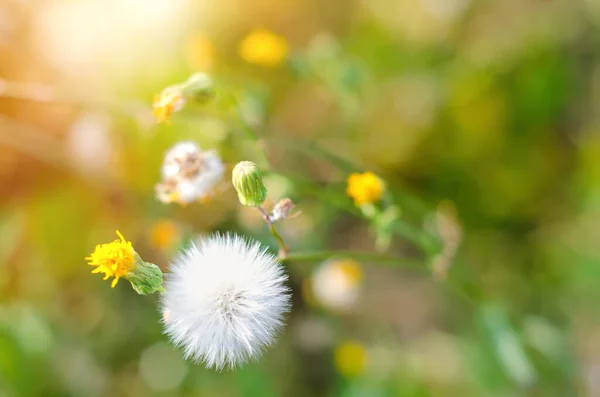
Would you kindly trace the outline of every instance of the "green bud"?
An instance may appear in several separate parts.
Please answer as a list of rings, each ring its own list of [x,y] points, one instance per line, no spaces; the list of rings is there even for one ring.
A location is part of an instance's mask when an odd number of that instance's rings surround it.
[[[248,161],[242,161],[235,166],[232,173],[232,182],[238,194],[238,198],[243,205],[253,207],[258,207],[265,201],[267,194],[267,190],[264,185],[261,171],[255,163]]]
[[[148,295],[157,292],[163,292],[164,290],[162,285],[163,281],[163,273],[157,265],[143,261],[139,255],[134,252],[134,261],[135,265],[131,271],[124,277],[129,281],[136,292],[141,295]]]
[[[215,94],[214,85],[211,77],[204,73],[195,73],[185,82],[181,85],[182,95],[187,99],[193,100],[200,103],[205,103],[211,100]]]

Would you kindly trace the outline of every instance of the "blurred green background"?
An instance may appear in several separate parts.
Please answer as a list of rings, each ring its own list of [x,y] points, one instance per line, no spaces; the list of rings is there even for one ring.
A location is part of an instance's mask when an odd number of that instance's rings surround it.
[[[600,396],[600,243],[600,2],[593,0],[378,0],[285,1],[79,0],[2,0],[0,8],[0,396],[444,396]],[[267,178],[270,201],[292,196],[302,214],[281,224],[281,230],[293,251],[327,249],[374,250],[374,236],[366,221],[350,213],[352,203],[344,194],[349,171],[369,169],[384,178],[402,212],[402,220],[417,229],[441,235],[450,248],[446,253],[447,278],[432,278],[431,259],[403,237],[395,236],[388,252],[418,265],[409,267],[362,262],[353,286],[354,303],[338,311],[319,301],[311,287],[318,264],[290,263],[288,267],[295,305],[279,342],[258,361],[235,371],[216,372],[185,361],[162,333],[156,296],[138,297],[124,280],[113,290],[83,260],[97,244],[112,241],[118,228],[142,256],[166,269],[170,258],[190,237],[216,230],[235,230],[275,246],[259,214],[240,206],[231,187],[208,203],[183,206],[160,204],[153,194],[164,152],[179,140],[193,140],[205,149],[216,149],[229,165],[241,160],[261,161],[256,145],[246,139],[235,116],[224,103],[229,92],[239,97],[243,118],[258,132],[275,174]],[[157,126],[152,117],[152,100],[165,86],[183,81],[196,70],[213,75],[219,95],[214,103],[205,107],[191,105]],[[256,28],[268,31],[267,39],[256,39]]]

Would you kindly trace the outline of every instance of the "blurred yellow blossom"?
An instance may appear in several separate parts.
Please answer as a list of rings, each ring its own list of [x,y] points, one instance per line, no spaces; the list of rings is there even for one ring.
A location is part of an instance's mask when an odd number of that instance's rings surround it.
[[[353,173],[348,177],[347,184],[347,195],[352,198],[357,206],[361,206],[365,204],[375,203],[380,200],[385,188],[383,181],[372,172],[366,172],[362,173]]]
[[[187,40],[185,52],[191,67],[195,70],[208,72],[212,70],[215,58],[215,52],[213,44],[209,38],[204,33],[194,33]]]
[[[134,251],[131,242],[126,241],[122,234],[118,231],[115,232],[120,238],[110,243],[97,245],[93,253],[84,259],[89,261],[89,266],[97,266],[91,273],[104,273],[104,280],[114,277],[110,288],[114,288],[119,279],[127,275],[134,266]]]
[[[278,66],[286,57],[289,51],[288,44],[285,38],[265,29],[255,29],[246,36],[241,42],[239,46],[239,54],[241,58],[250,63],[270,67]]]
[[[316,270],[313,275],[310,283],[312,295],[321,305],[335,311],[347,311],[351,309],[355,303],[359,295],[359,288],[362,277],[362,272],[360,264],[356,261],[344,259],[345,260],[330,260],[320,265]]]
[[[363,345],[356,341],[345,341],[335,349],[334,356],[335,367],[340,374],[347,377],[353,377],[361,374],[364,370],[367,359],[366,351]]]
[[[164,89],[160,94],[155,97],[153,104],[153,113],[157,123],[165,121],[169,119],[171,114],[182,109],[185,103],[185,99],[182,92],[181,88],[178,84],[177,86],[171,86]]]
[[[150,241],[153,247],[159,250],[166,250],[174,246],[180,236],[180,229],[176,223],[170,220],[164,219],[163,220],[159,220],[152,225],[150,232]]]

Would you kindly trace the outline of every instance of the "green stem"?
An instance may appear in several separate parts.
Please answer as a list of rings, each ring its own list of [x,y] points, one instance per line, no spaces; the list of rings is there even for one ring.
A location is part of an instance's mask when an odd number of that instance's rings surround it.
[[[426,232],[415,228],[399,219],[390,224],[391,230],[400,235],[406,238],[421,248],[427,255],[434,256],[440,253],[441,249],[441,243],[437,238]]]
[[[277,232],[273,223],[270,223],[269,226],[270,231],[273,236],[276,240],[280,248],[282,254],[286,256],[287,256],[289,251],[289,247],[285,244],[285,242],[279,233]]]
[[[280,248],[280,256],[284,257],[288,255],[289,249],[284,240],[281,236],[277,231],[273,222],[269,214],[264,207],[265,206],[261,206],[257,207],[263,216],[263,218],[269,227],[271,233],[277,242]]]
[[[415,267],[420,268],[425,268],[423,262],[410,259],[387,255],[367,252],[351,251],[317,251],[315,252],[296,252],[287,254],[284,258],[280,258],[284,263],[297,262],[318,262],[329,259],[337,259],[341,258],[348,259],[353,259],[362,262],[366,262],[379,263],[391,265]]]
[[[232,95],[237,118],[247,138],[254,143],[258,150],[264,167],[270,168],[270,163],[265,153],[264,149],[260,147],[259,137],[252,128],[248,124],[244,119],[238,99]]]

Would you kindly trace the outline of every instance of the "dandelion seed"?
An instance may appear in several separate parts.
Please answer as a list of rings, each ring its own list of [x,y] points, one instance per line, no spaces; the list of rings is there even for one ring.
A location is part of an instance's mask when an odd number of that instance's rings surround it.
[[[383,181],[372,172],[367,172],[363,173],[354,173],[349,176],[347,182],[347,195],[353,199],[356,206],[361,206],[367,204],[375,203],[379,201],[385,189]]]
[[[272,67],[279,65],[286,57],[288,53],[288,44],[286,39],[266,29],[256,29],[248,34],[241,42],[239,48],[239,56],[247,62],[263,66]]]
[[[162,169],[163,181],[155,186],[156,194],[158,199],[164,203],[177,203],[185,205],[197,200],[205,200],[213,194],[216,184],[222,179],[225,169],[224,165],[216,151],[202,151],[194,142],[180,142],[171,148],[167,153],[163,162]]]
[[[257,242],[249,242],[236,235],[224,235],[215,234],[189,247],[172,263],[171,272],[166,279],[166,291],[162,297],[162,313],[168,313],[168,320],[164,322],[165,332],[176,345],[183,347],[185,357],[220,370],[226,366],[233,368],[259,356],[264,348],[274,343],[276,335],[282,328],[284,314],[290,310],[290,296],[284,283],[287,278],[279,261]]]

